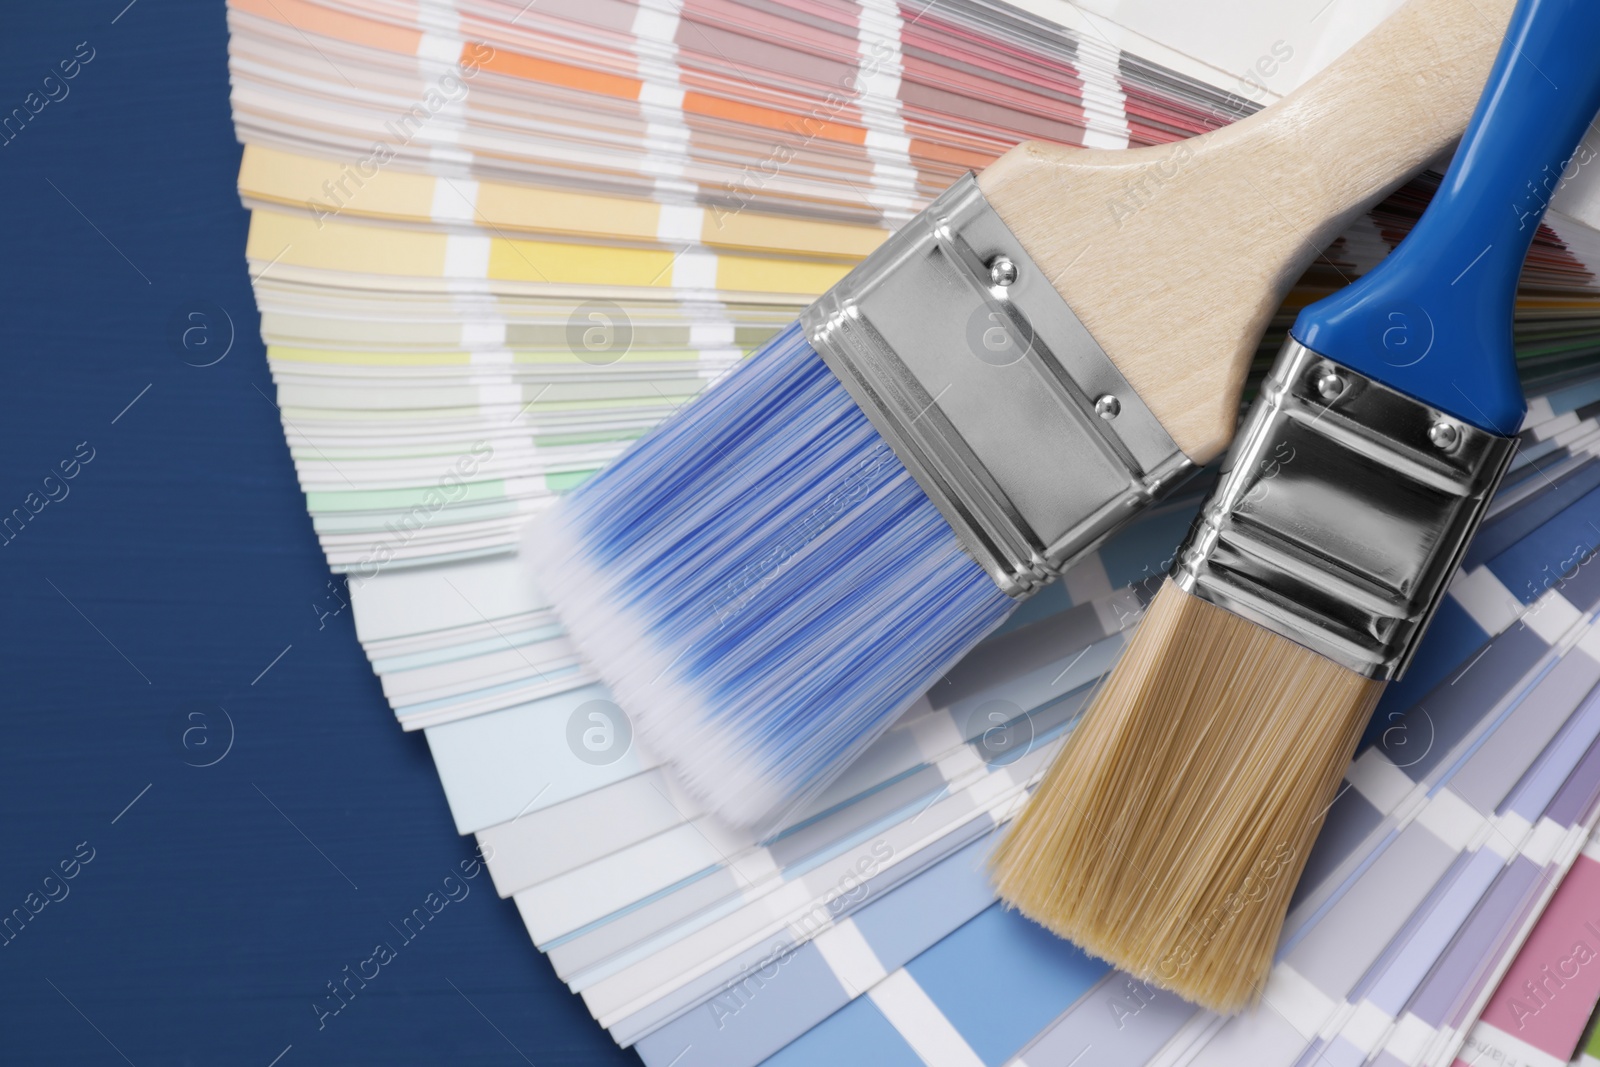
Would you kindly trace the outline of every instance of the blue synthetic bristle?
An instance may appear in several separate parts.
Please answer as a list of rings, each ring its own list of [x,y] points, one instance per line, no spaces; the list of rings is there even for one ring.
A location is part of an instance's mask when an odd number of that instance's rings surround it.
[[[769,821],[820,789],[982,637],[1004,620],[1015,604],[961,547],[952,529],[794,325],[700,398],[657,428],[537,522],[527,541],[538,579],[654,755],[671,763],[685,785],[727,821],[745,825]]]

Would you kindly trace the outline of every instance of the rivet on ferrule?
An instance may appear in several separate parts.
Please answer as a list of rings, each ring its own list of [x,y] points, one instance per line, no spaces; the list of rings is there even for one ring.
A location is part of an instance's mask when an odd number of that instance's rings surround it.
[[[1459,429],[1451,422],[1444,420],[1439,420],[1429,428],[1428,435],[1430,442],[1442,452],[1449,452],[1459,443],[1461,435]]]
[[[1330,367],[1325,367],[1316,374],[1315,386],[1318,393],[1324,400],[1332,402],[1342,395],[1346,387],[1346,381],[1337,371]]]

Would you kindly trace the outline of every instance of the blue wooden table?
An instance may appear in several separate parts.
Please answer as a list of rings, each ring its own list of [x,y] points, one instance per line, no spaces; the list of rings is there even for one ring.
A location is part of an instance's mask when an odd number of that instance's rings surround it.
[[[0,278],[0,587],[4,608],[0,823],[0,1063],[257,1065],[629,1063],[533,949],[510,902],[500,900],[453,828],[422,736],[398,730],[336,598],[298,490],[276,411],[243,254],[247,220],[233,187],[239,158],[229,114],[224,10],[219,2],[96,0],[92,3],[8,4],[0,15],[0,177],[5,206]]]

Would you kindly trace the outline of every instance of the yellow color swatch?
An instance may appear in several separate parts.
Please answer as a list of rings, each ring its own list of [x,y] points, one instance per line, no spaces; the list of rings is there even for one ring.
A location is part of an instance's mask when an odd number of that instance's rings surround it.
[[[259,210],[253,211],[246,252],[251,259],[327,270],[424,277],[443,277],[447,239],[445,235],[334,221],[320,222],[309,215]]]
[[[490,246],[488,275],[491,279],[559,284],[671,287],[674,254],[668,250],[621,248],[594,245],[495,238]]]

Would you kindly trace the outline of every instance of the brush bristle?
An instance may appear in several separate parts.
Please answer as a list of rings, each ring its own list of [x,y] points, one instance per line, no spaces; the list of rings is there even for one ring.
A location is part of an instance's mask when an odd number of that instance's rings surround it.
[[[793,326],[699,399],[677,413],[534,524],[527,541],[537,580],[652,752],[672,765],[687,788],[727,821],[746,826],[784,814],[826,784],[967,650],[1006,617],[1014,603],[962,549],[953,531],[800,332]]]
[[[1291,895],[1337,787],[1384,686],[1210,603],[1184,593],[1169,580],[1162,587],[1105,686],[992,859],[999,893],[1010,906],[1118,967],[1217,1012],[1232,1013],[1255,1002],[1266,979]]]

